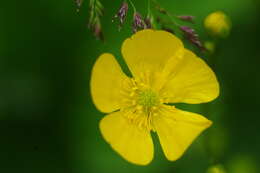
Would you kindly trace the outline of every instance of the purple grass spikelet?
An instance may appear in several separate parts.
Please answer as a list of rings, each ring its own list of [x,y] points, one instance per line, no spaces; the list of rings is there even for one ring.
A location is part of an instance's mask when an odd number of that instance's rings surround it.
[[[196,34],[195,30],[188,26],[181,26],[179,27],[182,32],[183,32],[186,39],[191,43],[197,47],[202,51],[205,51],[205,48],[199,39],[199,37],[197,33]]]
[[[181,15],[177,17],[180,19],[180,20],[192,23],[196,23],[194,22],[195,16],[187,15]]]
[[[114,19],[118,18],[119,20],[119,28],[120,30],[122,26],[125,21],[128,11],[128,3],[125,1],[124,1],[119,9],[117,13],[114,17],[112,21],[114,21]]]
[[[145,29],[146,25],[145,27],[145,23],[141,15],[137,12],[135,12],[133,16],[133,21],[132,28],[134,33],[138,31],[139,30]]]

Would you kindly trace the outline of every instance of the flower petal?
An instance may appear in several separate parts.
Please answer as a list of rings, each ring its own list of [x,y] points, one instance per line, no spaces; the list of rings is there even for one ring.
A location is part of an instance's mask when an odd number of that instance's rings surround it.
[[[103,118],[100,123],[100,129],[102,134],[105,139],[111,146],[114,150],[120,154],[123,158],[132,163],[140,165],[146,165],[152,161],[153,157],[153,144],[151,136],[149,131],[140,129],[135,125],[129,121],[124,117],[123,112],[116,112],[108,115]]]
[[[218,82],[214,73],[206,63],[202,59],[198,58],[195,54],[188,50],[184,50],[184,56],[176,61],[176,59],[168,62],[172,62],[173,66],[171,68],[171,63],[167,64],[168,69],[163,69],[169,73],[166,82],[164,86],[161,90],[162,95],[167,98],[167,102],[174,103],[180,103],[178,102],[193,104],[208,102],[215,99],[219,94],[219,86]]]
[[[182,156],[185,151],[197,136],[204,130],[209,127],[212,123],[211,121],[198,114],[188,112],[167,106],[167,108],[163,110],[162,114],[155,117],[154,122],[155,129],[159,137],[160,142],[163,150],[168,160],[173,161],[177,160]]]
[[[91,94],[95,105],[100,111],[108,113],[119,109],[120,107],[120,95],[119,91],[120,91],[123,81],[127,79],[127,77],[122,71],[119,65],[113,55],[106,53],[100,56],[96,62],[92,70],[92,72],[90,84]]]
[[[125,60],[130,70],[135,78],[139,77],[142,72],[148,71],[153,72],[162,70],[170,57],[173,57],[182,55],[183,45],[180,39],[168,32],[164,31],[158,31],[147,29],[138,32],[131,37],[125,40],[122,47],[122,53]]]

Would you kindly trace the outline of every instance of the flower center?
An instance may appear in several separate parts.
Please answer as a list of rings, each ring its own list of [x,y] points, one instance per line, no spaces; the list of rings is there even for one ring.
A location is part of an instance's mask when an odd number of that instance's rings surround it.
[[[137,103],[142,106],[146,108],[150,108],[154,106],[157,106],[159,103],[159,99],[157,94],[150,89],[146,89],[146,90],[141,91],[138,96]]]
[[[129,121],[130,122],[136,125],[142,129],[145,129],[149,131],[154,129],[152,121],[153,121],[154,116],[158,115],[160,111],[162,103],[162,101],[158,93],[151,89],[147,83],[142,81],[139,81],[135,79],[131,79],[131,80],[125,82],[126,85],[125,90],[122,90],[122,111],[124,111],[124,115]]]

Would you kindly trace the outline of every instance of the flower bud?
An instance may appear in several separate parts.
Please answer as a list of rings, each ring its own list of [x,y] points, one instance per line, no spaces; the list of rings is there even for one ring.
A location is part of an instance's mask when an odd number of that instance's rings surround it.
[[[212,54],[215,52],[215,46],[216,46],[214,42],[210,41],[206,41],[204,44],[204,46],[209,53]]]
[[[226,173],[226,172],[223,166],[219,164],[217,165],[211,166],[207,171],[207,173]]]
[[[212,13],[207,16],[204,21],[204,26],[210,35],[214,36],[215,37],[219,37],[224,38],[228,36],[230,32],[231,28],[231,22],[229,18],[225,13],[221,11],[217,11],[217,12]]]

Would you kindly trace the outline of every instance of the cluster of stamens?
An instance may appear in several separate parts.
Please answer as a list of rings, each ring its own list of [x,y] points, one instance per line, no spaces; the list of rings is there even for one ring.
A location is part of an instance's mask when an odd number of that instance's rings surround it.
[[[152,121],[153,117],[158,115],[159,109],[163,102],[158,94],[149,87],[149,85],[141,81],[139,81],[135,79],[129,79],[131,80],[127,81],[126,87],[122,87],[125,89],[122,93],[123,104],[122,106],[122,110],[126,112],[124,114],[129,121],[136,124],[141,128],[144,128],[148,130],[154,129],[153,128]]]

